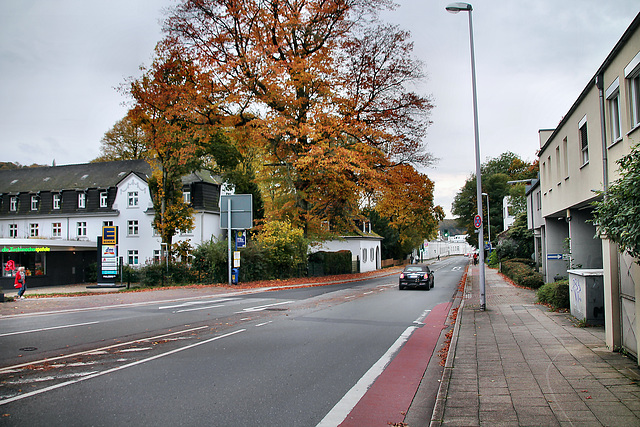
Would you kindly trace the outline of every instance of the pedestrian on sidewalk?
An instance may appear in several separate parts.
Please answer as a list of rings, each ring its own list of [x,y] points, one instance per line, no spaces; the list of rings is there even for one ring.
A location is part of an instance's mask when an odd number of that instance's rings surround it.
[[[24,299],[23,295],[26,290],[26,279],[25,268],[26,267],[22,266],[18,268],[18,269],[15,276],[14,287],[16,288],[20,288],[18,292],[18,299]]]

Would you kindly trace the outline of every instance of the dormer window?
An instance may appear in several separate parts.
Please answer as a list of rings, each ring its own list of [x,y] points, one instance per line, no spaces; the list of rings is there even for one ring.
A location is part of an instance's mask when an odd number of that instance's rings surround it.
[[[79,193],[78,194],[78,203],[77,207],[81,209],[84,209],[86,206],[86,193],[82,192],[81,192]]]
[[[108,207],[108,193],[106,192],[101,192],[100,195],[100,207],[103,208]]]
[[[61,207],[61,195],[59,194],[53,194],[53,209],[55,210],[59,210]]]
[[[38,209],[38,196],[31,196],[31,210],[33,211],[37,211]]]
[[[183,202],[186,204],[190,204],[191,202],[191,193],[189,190],[185,190],[184,192],[183,190]]]
[[[15,212],[18,210],[18,197],[16,196],[12,196],[10,200],[10,211]]]

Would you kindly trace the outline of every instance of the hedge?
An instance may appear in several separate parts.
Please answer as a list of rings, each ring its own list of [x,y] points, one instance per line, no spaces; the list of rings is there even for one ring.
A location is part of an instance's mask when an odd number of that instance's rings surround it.
[[[536,293],[538,303],[547,304],[552,306],[556,309],[570,309],[570,296],[568,279],[556,282],[548,283],[539,288]]]
[[[501,272],[506,276],[513,280],[517,284],[521,286],[533,289],[537,289],[544,285],[544,282],[542,274],[538,273],[530,266],[522,262],[514,260],[510,260],[502,263]]]

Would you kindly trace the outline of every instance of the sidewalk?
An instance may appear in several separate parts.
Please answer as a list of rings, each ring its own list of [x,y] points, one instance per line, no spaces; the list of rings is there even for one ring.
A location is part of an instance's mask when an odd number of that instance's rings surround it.
[[[640,426],[640,370],[634,361],[618,353],[611,352],[605,347],[604,327],[581,328],[574,325],[571,315],[552,312],[543,306],[535,305],[535,292],[510,285],[493,269],[486,268],[486,311],[480,310],[478,266],[470,266],[467,284],[433,416],[430,426],[603,426]]]

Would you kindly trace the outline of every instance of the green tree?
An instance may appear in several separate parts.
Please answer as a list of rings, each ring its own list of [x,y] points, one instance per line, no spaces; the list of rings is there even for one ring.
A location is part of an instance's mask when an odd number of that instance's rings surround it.
[[[517,215],[513,225],[506,231],[501,234],[496,250],[500,259],[519,258],[531,259],[534,249],[533,231],[528,229],[526,212]]]
[[[517,189],[506,183],[510,181],[536,178],[538,169],[538,162],[527,163],[511,152],[506,152],[496,158],[489,159],[481,165],[482,181],[483,187],[482,192],[488,194],[490,211],[487,216],[487,197],[483,195],[483,214],[485,235],[483,239],[488,240],[489,222],[492,242],[496,243],[498,234],[503,231],[503,214],[502,205],[504,196],[512,196],[511,204],[517,207],[515,213],[527,205],[522,188]],[[478,239],[473,222],[474,217],[477,213],[476,190],[476,180],[475,175],[471,175],[456,195],[452,205],[452,212],[456,217],[459,226],[466,228],[468,242],[478,248]]]
[[[640,258],[640,144],[632,148],[630,153],[618,160],[620,177],[611,185],[606,193],[600,193],[602,200],[594,202],[593,221],[597,226],[600,234],[617,243],[622,251],[626,251],[635,258]]]

